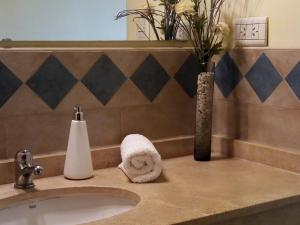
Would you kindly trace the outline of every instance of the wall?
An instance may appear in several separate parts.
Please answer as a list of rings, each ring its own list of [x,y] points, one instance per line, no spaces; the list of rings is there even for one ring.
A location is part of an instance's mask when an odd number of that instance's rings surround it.
[[[224,86],[231,87],[232,92],[228,94],[220,94],[222,91],[216,94],[215,106],[215,132],[228,137],[249,142],[291,151],[299,154],[299,148],[300,144],[298,139],[300,108],[299,102],[300,94],[300,81],[299,77],[300,71],[300,45],[298,40],[300,39],[300,20],[298,20],[298,10],[300,6],[300,2],[295,0],[288,0],[284,2],[277,0],[257,0],[253,1],[239,0],[232,1],[231,7],[227,5],[228,12],[236,12],[232,15],[239,16],[268,16],[270,21],[269,36],[269,47],[265,49],[256,48],[250,49],[241,49],[230,52],[224,65],[233,65],[229,62],[233,61],[238,70],[229,69],[225,66],[221,67],[220,72],[223,76],[222,83],[220,81],[219,86]],[[239,76],[238,83],[233,80]]]
[[[269,34],[269,47],[274,48],[287,49],[300,48],[300,28],[300,20],[298,19],[299,15],[300,1],[296,0],[288,0],[284,1],[278,0],[231,0],[226,2],[226,10],[230,16],[234,15],[234,17],[268,16],[270,21]],[[132,18],[128,19],[128,28],[127,26],[129,40],[136,40],[136,26],[131,22]],[[142,5],[144,1],[138,0],[127,0],[127,7],[131,9],[138,8]]]
[[[126,21],[115,21],[114,19],[118,10],[126,8],[126,0],[89,0],[88,3],[84,0],[33,0],[22,1],[16,0],[6,0],[1,2],[0,13],[0,39],[6,38],[10,38],[14,40],[126,40]]]
[[[300,35],[300,28],[299,30],[300,24],[299,15],[300,1],[296,0],[288,0],[284,1],[276,0],[265,0],[261,2],[261,8],[258,12],[258,15],[268,15],[270,18],[270,48],[300,48],[300,41],[299,43]]]
[[[214,132],[223,136],[245,141],[252,143],[257,143],[281,149],[289,150],[299,153],[300,107],[300,62],[300,50],[278,50],[268,49],[264,50],[254,49],[236,50],[225,55],[218,67],[218,72],[217,85],[215,99]]]
[[[16,151],[25,148],[32,149],[34,154],[46,154],[66,150],[68,132],[74,104],[81,103],[85,110],[88,123],[92,147],[118,145],[128,133],[141,133],[152,139],[172,138],[193,135],[195,123],[195,92],[196,76],[199,72],[196,62],[190,57],[190,53],[183,49],[165,50],[123,50],[73,51],[69,50],[53,51],[26,50],[22,51],[6,50],[0,52],[0,158],[5,159],[13,157]],[[288,150],[299,153],[300,107],[300,49],[278,50],[274,49],[240,49],[219,56],[215,59],[217,63],[214,109],[214,134],[245,141]],[[183,146],[183,151],[191,152]]]
[[[0,51],[0,158],[4,159],[14,157],[15,153],[24,148],[28,148],[36,155],[53,153],[66,150],[69,130],[74,105],[80,103],[83,107],[88,125],[91,147],[96,148],[106,146],[119,145],[125,136],[132,133],[141,133],[152,139],[174,138],[194,134],[194,99],[188,95],[174,77],[177,72],[189,55],[187,51],[177,50],[151,50],[145,51],[139,50],[73,51],[69,50],[61,51],[36,51]],[[181,151],[190,152],[185,146]]]
[[[270,34],[269,43],[269,48],[276,48],[287,49],[300,48],[300,41],[299,43],[300,35],[300,24],[299,15],[300,1],[296,0],[288,0],[284,1],[278,0],[253,0],[249,1],[245,0],[234,0],[228,1],[235,9],[236,15],[247,16],[268,16],[270,21],[269,34]]]
[[[140,40],[142,39],[137,38],[137,26],[134,21],[133,23],[134,16],[128,16],[127,21],[127,40]],[[127,9],[139,9],[144,7],[146,3],[146,1],[144,0],[127,0]],[[157,40],[152,28],[148,25],[150,24],[146,22],[146,32],[148,36],[149,36],[151,40]],[[156,2],[153,0],[148,1],[151,3],[152,2],[157,5],[157,0]],[[147,37],[143,37],[145,38],[141,40],[148,40],[148,38]],[[161,35],[160,32],[159,35]]]
[[[200,71],[197,63],[186,50],[128,50],[84,51],[0,51],[0,157],[4,159],[13,157],[15,152],[23,148],[29,148],[36,154],[52,153],[66,150],[67,141],[73,106],[78,103],[82,104],[86,114],[92,147],[118,145],[128,133],[141,133],[153,140],[193,135],[195,124],[195,94],[196,76]],[[300,75],[300,50],[267,50],[249,49],[247,50],[237,50],[217,57],[216,82],[214,108],[214,134],[236,139],[299,152],[300,141],[299,137],[300,123]],[[183,146],[183,151],[191,152],[188,146]]]

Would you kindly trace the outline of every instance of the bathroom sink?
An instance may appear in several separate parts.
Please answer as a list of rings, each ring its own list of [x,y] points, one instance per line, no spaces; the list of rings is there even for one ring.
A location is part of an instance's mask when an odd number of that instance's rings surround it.
[[[6,202],[14,202],[0,210],[0,224],[3,225],[74,225],[86,223],[111,217],[128,211],[134,208],[139,203],[139,197],[133,193],[121,189],[105,188],[85,188],[83,189],[59,189],[57,190],[23,194],[23,196],[19,196],[14,199],[7,199]]]

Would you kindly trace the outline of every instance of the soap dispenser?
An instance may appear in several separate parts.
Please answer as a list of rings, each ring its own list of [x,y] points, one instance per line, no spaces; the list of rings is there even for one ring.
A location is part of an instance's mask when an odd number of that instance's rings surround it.
[[[81,180],[91,178],[93,175],[93,168],[90,148],[88,135],[86,122],[84,119],[84,114],[80,105],[74,106],[74,118],[71,123],[68,145],[64,169],[64,174],[65,178],[73,180]]]

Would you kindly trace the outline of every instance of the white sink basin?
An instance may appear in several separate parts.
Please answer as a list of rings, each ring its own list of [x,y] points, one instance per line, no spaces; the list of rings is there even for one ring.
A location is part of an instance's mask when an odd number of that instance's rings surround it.
[[[107,189],[109,188],[101,189],[94,189],[86,189],[72,193],[72,189],[61,189],[59,194],[57,190],[54,192],[45,193],[45,197],[38,197],[38,199],[24,200],[20,201],[16,200],[16,203],[0,210],[0,224],[3,225],[74,225],[86,223],[106,218],[123,213],[132,209],[138,204],[139,200],[133,193],[118,189]],[[39,192],[38,196],[42,196],[42,192]]]

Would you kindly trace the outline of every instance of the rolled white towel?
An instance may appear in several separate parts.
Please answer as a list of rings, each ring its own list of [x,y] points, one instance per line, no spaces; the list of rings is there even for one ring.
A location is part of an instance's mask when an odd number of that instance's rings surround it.
[[[143,136],[138,134],[133,134],[126,137],[121,144],[121,152],[122,162],[119,166],[132,182],[137,183],[145,183],[153,181],[161,175],[162,169],[161,157],[160,155],[150,140]]]

